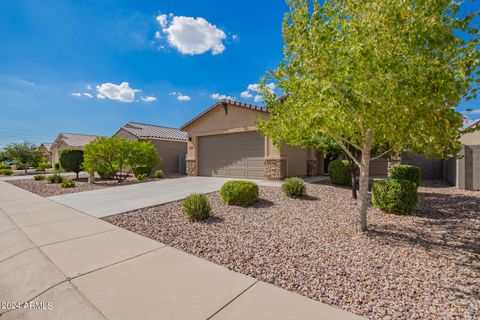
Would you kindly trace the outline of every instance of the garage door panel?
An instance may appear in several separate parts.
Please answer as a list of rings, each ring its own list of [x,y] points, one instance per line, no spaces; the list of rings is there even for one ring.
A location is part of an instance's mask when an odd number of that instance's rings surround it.
[[[264,138],[257,133],[252,132],[250,133],[242,133],[199,137],[199,174],[206,176],[218,176],[248,178],[264,178]]]

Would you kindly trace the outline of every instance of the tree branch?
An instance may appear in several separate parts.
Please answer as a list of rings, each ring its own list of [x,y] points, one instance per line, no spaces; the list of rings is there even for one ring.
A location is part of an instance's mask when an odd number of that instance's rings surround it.
[[[363,168],[363,166],[360,161],[357,160],[354,156],[342,142],[334,137],[335,136],[331,135],[330,136],[342,149],[354,162],[359,168]]]
[[[362,148],[344,138],[340,137],[341,140],[349,144],[353,147],[359,150],[360,152],[362,149]]]
[[[377,156],[371,158],[371,161],[374,160],[378,159],[387,154],[391,152],[393,150],[391,149],[390,149],[386,151]]]

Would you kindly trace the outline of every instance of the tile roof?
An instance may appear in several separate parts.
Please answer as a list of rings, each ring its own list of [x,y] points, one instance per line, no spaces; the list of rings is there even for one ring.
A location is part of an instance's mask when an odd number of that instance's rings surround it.
[[[47,150],[50,150],[53,144],[54,143],[42,143],[41,146],[43,145]]]
[[[83,134],[63,133],[61,133],[62,139],[63,137],[63,142],[69,146],[74,148],[77,147],[84,147],[89,143],[101,136],[89,135]]]
[[[139,138],[148,139],[173,140],[178,140],[187,141],[187,133],[178,129],[174,128],[152,125],[133,122],[129,122],[121,128],[133,135]]]
[[[213,109],[218,105],[227,103],[228,104],[237,106],[266,113],[268,113],[268,108],[266,107],[262,107],[250,104],[228,99],[223,99],[221,100],[220,100],[203,111],[195,117],[183,125],[180,129],[183,129]]]

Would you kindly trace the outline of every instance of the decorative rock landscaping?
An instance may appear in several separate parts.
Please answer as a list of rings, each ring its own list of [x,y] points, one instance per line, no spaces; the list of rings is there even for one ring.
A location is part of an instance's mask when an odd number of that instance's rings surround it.
[[[307,196],[302,198],[287,198],[280,188],[260,187],[260,201],[250,207],[227,206],[221,199],[218,192],[208,195],[214,215],[203,222],[192,222],[183,215],[181,202],[175,202],[106,218],[107,221],[237,271],[309,297],[373,319],[473,319],[480,316],[480,192],[461,191],[438,183],[419,188],[419,199],[417,207],[410,215],[400,216],[386,213],[374,208],[369,209],[369,230],[365,235],[355,231],[356,203],[351,198],[351,189],[324,185],[307,185]]]

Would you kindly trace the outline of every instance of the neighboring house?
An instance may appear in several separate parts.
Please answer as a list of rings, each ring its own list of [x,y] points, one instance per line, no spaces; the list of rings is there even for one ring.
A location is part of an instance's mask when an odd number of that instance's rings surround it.
[[[60,154],[63,149],[84,149],[85,146],[100,136],[82,134],[66,133],[60,133],[53,144],[50,149],[52,156],[52,163],[55,163],[59,161]]]
[[[160,169],[166,172],[173,172],[185,174],[185,158],[187,151],[187,133],[175,128],[166,127],[132,122],[128,122],[116,132],[116,135],[128,139],[136,139],[150,141],[155,145],[158,155],[162,160],[160,165],[154,168],[153,170]]]
[[[290,176],[300,176],[315,175],[317,171],[317,163],[316,152],[310,148],[302,148],[286,145],[279,149],[274,146],[271,139],[264,137],[257,132],[257,118],[269,119],[269,111],[265,108],[230,100],[221,100],[204,111],[179,129],[188,132],[187,174],[191,176],[210,176],[243,178],[280,179]]]
[[[460,139],[462,145],[462,149],[460,152],[460,158],[452,158],[445,162],[445,179],[451,184],[461,189],[474,190],[480,190],[480,131],[473,132],[464,134]],[[470,127],[477,125],[479,124],[476,122],[469,126]]]
[[[53,144],[54,143],[42,143],[39,148],[40,151],[43,155],[46,161],[46,162],[51,163],[52,161],[52,155],[51,148]]]

